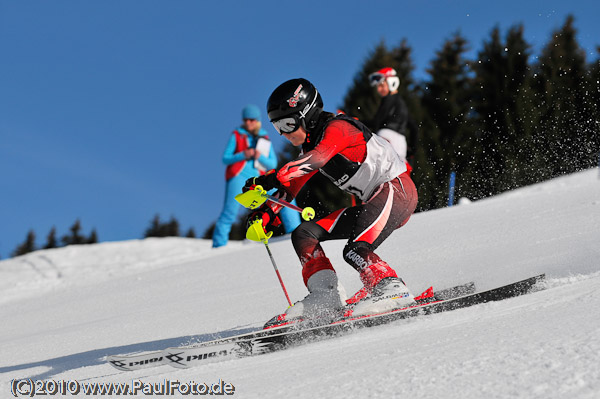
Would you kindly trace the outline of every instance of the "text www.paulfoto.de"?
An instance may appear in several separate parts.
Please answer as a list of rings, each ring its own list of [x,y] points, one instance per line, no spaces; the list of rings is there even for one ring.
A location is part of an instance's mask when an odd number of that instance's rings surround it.
[[[48,380],[16,379],[11,381],[11,392],[14,397],[27,396],[31,397],[39,395],[61,396],[72,395],[94,396],[101,395],[127,396],[142,395],[146,396],[159,395],[165,396],[196,395],[233,395],[235,391],[235,385],[221,380],[215,383],[197,382],[192,381],[183,383],[178,380],[165,380],[157,382],[144,382],[140,380],[135,380],[125,383],[80,382],[76,380]]]

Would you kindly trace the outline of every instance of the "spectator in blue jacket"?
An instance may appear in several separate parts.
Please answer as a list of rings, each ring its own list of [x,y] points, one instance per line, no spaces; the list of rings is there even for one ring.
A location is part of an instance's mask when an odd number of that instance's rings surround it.
[[[213,247],[219,247],[227,244],[231,227],[237,217],[240,207],[239,203],[235,200],[235,196],[240,193],[247,179],[264,173],[269,170],[277,167],[277,158],[266,131],[261,126],[261,111],[256,105],[248,105],[242,109],[242,125],[233,131],[223,154],[223,162],[226,166],[226,189],[223,209],[216,223],[213,235]],[[286,232],[290,234],[300,223],[300,217],[298,213],[286,208],[279,213]]]

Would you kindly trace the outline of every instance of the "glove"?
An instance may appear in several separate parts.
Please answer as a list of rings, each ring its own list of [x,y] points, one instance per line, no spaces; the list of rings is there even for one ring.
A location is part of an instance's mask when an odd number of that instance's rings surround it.
[[[264,190],[269,191],[274,188],[279,188],[281,185],[279,181],[276,176],[276,171],[273,169],[266,174],[261,176],[251,178],[246,181],[244,186],[241,191],[244,192],[254,189],[254,187],[258,185],[262,186]]]
[[[274,230],[274,229],[282,224],[282,223],[278,215],[276,215],[270,206],[265,204],[250,214],[247,219],[246,224],[246,228],[249,228],[254,221],[258,219],[262,219],[262,225],[265,232]]]

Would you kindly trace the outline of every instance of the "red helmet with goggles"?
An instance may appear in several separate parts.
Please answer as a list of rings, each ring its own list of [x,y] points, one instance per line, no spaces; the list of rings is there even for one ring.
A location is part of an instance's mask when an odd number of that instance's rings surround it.
[[[394,68],[389,67],[385,67],[376,72],[369,75],[369,81],[372,86],[376,86],[384,82],[387,82],[389,90],[392,92],[396,91],[399,87],[400,81]]]

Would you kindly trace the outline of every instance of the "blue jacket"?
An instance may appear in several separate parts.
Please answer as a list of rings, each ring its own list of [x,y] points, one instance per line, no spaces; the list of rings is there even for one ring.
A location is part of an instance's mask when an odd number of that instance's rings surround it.
[[[259,138],[264,138],[268,140],[268,135],[266,131],[261,128],[257,136],[251,134],[243,128],[239,127],[233,133],[224,151],[222,159],[224,164],[228,166],[226,173],[227,180],[241,174],[246,177],[257,176],[263,172],[255,167],[255,159],[246,160],[244,154],[243,150],[247,148],[256,148],[257,142]],[[258,157],[258,162],[267,170],[274,169],[277,165],[277,158],[272,145],[268,155],[262,154]]]

